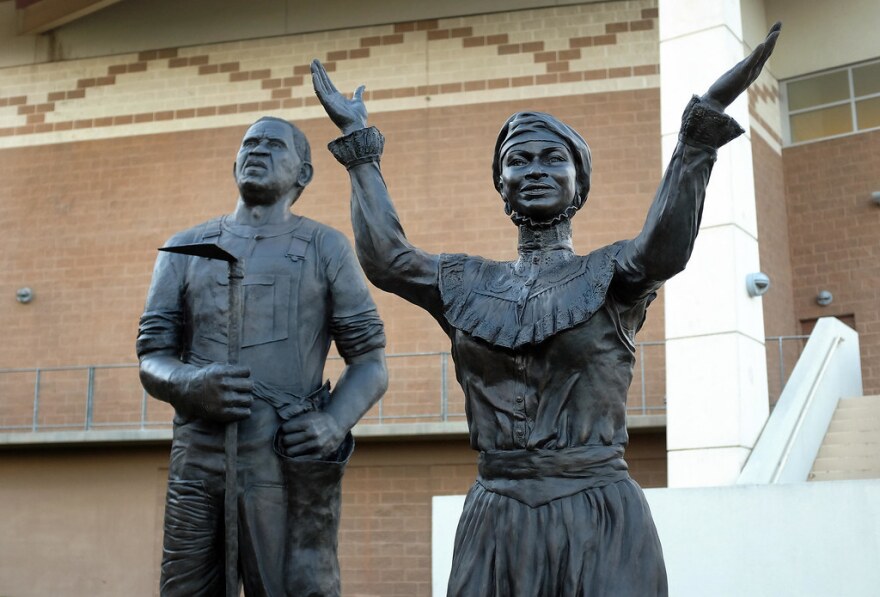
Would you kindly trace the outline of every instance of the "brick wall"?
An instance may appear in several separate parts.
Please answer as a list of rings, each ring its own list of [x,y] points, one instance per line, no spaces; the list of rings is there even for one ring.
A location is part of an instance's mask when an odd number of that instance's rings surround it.
[[[312,56],[321,58],[343,91],[366,81],[371,120],[389,137],[383,168],[410,239],[429,251],[464,251],[502,259],[515,255],[516,231],[504,216],[490,181],[491,150],[499,126],[512,111],[535,108],[557,114],[583,133],[594,148],[593,197],[575,221],[576,247],[581,253],[637,232],[659,177],[658,58],[656,1],[608,2],[404,23],[178,48],[0,69],[0,174],[5,182],[0,216],[10,232],[0,239],[0,263],[7,274],[0,283],[0,326],[8,340],[0,347],[0,367],[42,367],[129,362],[134,360],[132,343],[157,246],[175,231],[232,209],[236,196],[229,169],[245,126],[266,112],[295,120],[313,142],[317,175],[296,210],[349,232],[347,176],[322,147],[336,134],[312,94],[307,65]],[[433,321],[414,307],[377,292],[377,301],[388,326],[389,352],[448,350],[448,342]],[[392,386],[399,415],[439,412],[439,356],[392,362]],[[88,371],[42,371],[39,425],[75,425],[81,422]],[[96,420],[138,420],[141,393],[133,371],[96,372]],[[32,424],[33,372],[0,375],[0,426]],[[662,406],[664,352],[655,346],[646,352],[646,398],[649,406]],[[662,301],[655,303],[642,339],[662,339]],[[13,301],[16,288],[33,287],[36,300],[26,307]],[[169,409],[149,403],[148,421],[168,420]],[[451,398],[461,416],[460,395],[450,378]],[[640,374],[633,397],[641,405]],[[339,363],[330,363],[328,375],[338,372]]]
[[[0,281],[0,323],[7,341],[0,345],[0,363],[5,367],[41,367],[134,361],[133,342],[156,250],[172,233],[234,208],[236,195],[230,169],[244,126],[0,150],[0,176],[6,182],[0,216],[11,228],[0,240],[0,260],[6,275]],[[595,155],[592,197],[574,220],[576,250],[582,252],[637,233],[659,178],[658,91],[650,89],[380,113],[372,119],[389,139],[382,167],[406,229],[413,243],[432,252],[468,252],[501,259],[515,256],[516,230],[503,213],[500,200],[491,185],[491,154],[497,129],[509,113],[528,108],[553,112],[585,134]],[[294,209],[350,233],[347,175],[322,146],[336,135],[328,121],[315,119],[298,122],[313,143],[316,178]],[[389,353],[448,350],[448,342],[432,318],[395,297],[377,291],[374,296],[388,325]],[[85,372],[44,373],[44,383],[80,384],[79,389],[57,397],[74,401],[71,412],[54,420],[49,416],[56,399],[47,394],[41,424],[67,424],[81,417]],[[26,424],[34,388],[24,378],[5,376],[5,383],[15,383],[8,407],[15,403],[20,417],[8,424]],[[662,404],[662,350],[654,350],[647,361],[651,404]],[[663,338],[662,300],[652,307],[642,339]],[[139,413],[141,397],[132,370],[125,401]],[[28,306],[15,303],[15,289],[30,285],[37,298]],[[409,365],[422,367],[433,381],[439,378],[438,364],[427,360]],[[426,393],[427,404],[414,403],[409,415],[434,405],[436,392]],[[98,377],[95,385],[120,382]]]
[[[855,327],[860,335],[864,389],[866,394],[880,394],[880,235],[878,231],[880,208],[871,202],[870,194],[880,188],[880,130],[788,148],[783,153],[794,285],[794,305],[796,316],[801,321],[826,316],[854,315]],[[814,302],[819,290],[829,290],[835,298],[831,305],[823,308]]]
[[[167,446],[41,449],[36,451],[6,450],[0,460],[0,478],[16,481],[0,484],[0,509],[16,515],[0,517],[0,588],[5,594],[26,596],[62,594],[71,597],[115,597],[119,595],[158,595],[159,568],[168,456]],[[428,596],[431,588],[431,498],[435,495],[459,495],[467,492],[476,475],[476,453],[469,449],[465,439],[442,441],[362,442],[358,446],[343,480],[343,504],[339,552],[345,596]],[[664,433],[634,433],[627,456],[633,478],[644,487],[666,486]]]
[[[313,118],[322,113],[310,84],[309,63],[314,58],[322,59],[340,89],[351,90],[365,82],[372,112],[643,88],[658,85],[657,9],[655,0],[631,2],[606,2],[402,23],[176,48],[0,69],[0,147],[6,147],[244,124],[265,111],[280,112],[292,121]]]

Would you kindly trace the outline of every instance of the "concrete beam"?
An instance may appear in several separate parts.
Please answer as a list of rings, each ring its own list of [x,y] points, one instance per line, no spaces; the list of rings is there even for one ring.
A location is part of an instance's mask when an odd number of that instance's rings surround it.
[[[158,429],[111,429],[38,431],[0,433],[0,449],[54,447],[66,445],[149,444],[171,443],[172,435],[171,427]],[[353,429],[353,435],[359,441],[395,441],[467,438],[469,434],[466,421],[448,422],[360,424]],[[666,426],[666,415],[632,415],[627,418],[627,428],[634,433],[663,430]]]
[[[43,0],[29,1],[16,0],[17,30],[19,35],[43,33],[119,2],[121,0]]]
[[[170,427],[161,429],[143,429],[84,430],[72,431],[64,430],[50,431],[0,433],[0,450],[21,447],[52,447],[64,445],[127,444],[156,443],[170,443],[172,436],[172,431]]]

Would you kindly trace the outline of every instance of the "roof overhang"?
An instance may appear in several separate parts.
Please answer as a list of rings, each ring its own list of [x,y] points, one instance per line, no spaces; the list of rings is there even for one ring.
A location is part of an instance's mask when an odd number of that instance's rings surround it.
[[[19,35],[43,33],[119,2],[121,0],[15,0],[17,20],[17,31]]]

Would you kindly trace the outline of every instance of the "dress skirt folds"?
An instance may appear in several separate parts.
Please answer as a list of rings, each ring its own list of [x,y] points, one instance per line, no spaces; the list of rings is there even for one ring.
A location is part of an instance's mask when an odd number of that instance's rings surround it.
[[[512,450],[481,453],[479,466],[480,476],[469,492],[457,530],[448,597],[551,597],[584,596],[609,597],[650,597],[667,595],[667,582],[661,547],[643,491],[628,475],[620,447],[604,446],[551,451]],[[581,462],[573,470],[570,461]]]

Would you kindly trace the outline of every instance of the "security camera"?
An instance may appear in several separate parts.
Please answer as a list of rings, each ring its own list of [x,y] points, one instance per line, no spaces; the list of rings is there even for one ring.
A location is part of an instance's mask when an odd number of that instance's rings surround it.
[[[754,297],[760,296],[764,294],[769,290],[771,283],[770,278],[762,272],[748,274],[746,281],[746,285],[749,296]]]

